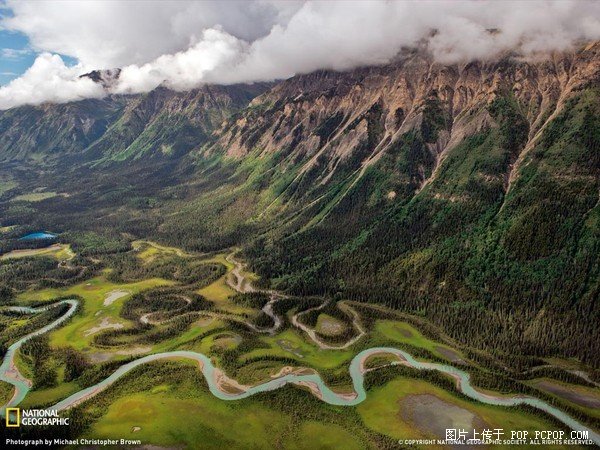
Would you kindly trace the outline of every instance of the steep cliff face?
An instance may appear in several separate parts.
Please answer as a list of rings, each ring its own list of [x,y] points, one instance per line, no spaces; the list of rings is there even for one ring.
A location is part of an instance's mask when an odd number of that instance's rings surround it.
[[[467,138],[488,129],[502,127],[498,103],[507,102],[519,122],[519,129],[511,148],[505,148],[505,164],[494,173],[481,172],[481,176],[491,182],[496,178],[502,179],[506,189],[514,179],[525,156],[539,138],[544,128],[563,108],[566,100],[580,90],[598,83],[600,45],[592,44],[577,53],[551,55],[550,59],[538,62],[520,62],[507,58],[500,62],[445,66],[433,63],[421,53],[406,54],[395,63],[387,66],[354,70],[348,73],[320,72],[295,77],[279,84],[269,91],[253,100],[250,107],[225,124],[217,134],[217,142],[207,152],[220,151],[233,158],[242,158],[252,152],[264,155],[283,154],[281,165],[289,168],[299,165],[298,177],[309,176],[314,187],[330,182],[338,173],[356,183],[366,170],[386,155],[397,153],[397,148],[410,132],[419,135],[421,147],[413,145],[410,151],[408,173],[398,174],[400,185],[410,184],[410,192],[418,191],[437,178],[448,155]]]
[[[267,88],[266,83],[252,85],[216,86],[204,86],[194,90],[185,92],[176,92],[163,88],[158,88],[147,94],[133,97],[123,111],[121,116],[101,138],[88,149],[92,158],[104,161],[118,161],[151,157],[170,158],[181,156],[193,148],[207,141],[210,134],[226,118],[234,112],[244,107],[256,96]]]

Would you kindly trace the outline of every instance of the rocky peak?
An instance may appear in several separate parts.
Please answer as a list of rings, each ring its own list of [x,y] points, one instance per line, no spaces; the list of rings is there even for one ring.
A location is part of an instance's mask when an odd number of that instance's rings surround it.
[[[79,78],[88,78],[97,83],[101,84],[103,88],[107,89],[111,87],[115,84],[119,77],[121,72],[121,68],[116,68],[114,69],[94,70],[85,74],[79,76]]]

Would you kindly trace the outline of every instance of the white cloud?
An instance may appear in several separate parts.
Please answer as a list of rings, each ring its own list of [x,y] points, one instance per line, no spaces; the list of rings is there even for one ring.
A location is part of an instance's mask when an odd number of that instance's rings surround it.
[[[160,73],[160,78],[175,89],[185,89],[200,82],[229,83],[277,79],[324,68],[343,70],[358,66],[386,63],[404,46],[412,46],[426,38],[428,47],[437,61],[448,64],[476,59],[490,59],[507,50],[513,50],[525,54],[555,50],[565,50],[579,39],[594,40],[600,38],[600,2],[462,2],[382,2],[332,1],[328,2],[306,2],[283,24],[275,24],[267,35],[250,43],[244,42],[222,31],[204,37],[189,50],[158,59],[143,66],[146,73]],[[206,58],[213,62],[211,70],[206,67]]]
[[[31,53],[31,50],[27,48],[21,49],[7,48],[4,48],[0,49],[0,55],[2,58],[9,59],[19,59],[22,57]]]
[[[395,56],[401,48],[425,41],[437,61],[444,63],[493,58],[503,52],[511,50],[527,54],[567,49],[579,40],[600,40],[600,2],[586,1],[427,1],[413,2],[373,1],[283,2],[259,0],[242,2],[195,2],[183,1],[161,2],[12,2],[7,2],[15,16],[2,20],[2,27],[27,33],[34,49],[65,54],[77,58],[85,68],[123,67],[120,80],[113,88],[116,93],[147,92],[162,83],[174,89],[185,90],[206,82],[215,83],[247,82],[282,78],[323,68],[342,70],[362,65],[385,63]]]
[[[219,25],[227,32],[243,40],[252,41],[267,34],[274,24],[289,17],[300,4],[296,2],[281,2],[233,0],[229,1],[192,1],[170,0],[109,1],[89,0],[72,1],[62,0],[51,1],[9,0],[5,3],[12,10],[13,16],[2,19],[2,28],[25,33],[29,38],[34,49],[67,55],[76,58],[84,64],[104,68],[121,67],[130,64],[143,64],[162,55],[184,50],[194,43],[204,30]]]
[[[105,95],[103,88],[88,78],[79,78],[78,76],[84,68],[80,65],[72,67],[67,67],[59,56],[45,53],[38,56],[32,66],[20,77],[13,80],[5,86],[0,87],[0,109],[5,109],[24,104],[39,104],[47,102],[61,103],[89,98],[98,98]]]
[[[242,54],[247,46],[245,42],[234,37],[219,29],[209,29],[204,31],[201,40],[185,51],[170,55],[164,55],[151,62],[141,66],[131,65],[124,67],[120,74],[119,82],[115,88],[116,93],[137,93],[151,90],[163,83],[170,88],[177,90],[183,90],[190,89],[198,85],[198,80],[204,80],[208,74],[222,67],[229,65]]]

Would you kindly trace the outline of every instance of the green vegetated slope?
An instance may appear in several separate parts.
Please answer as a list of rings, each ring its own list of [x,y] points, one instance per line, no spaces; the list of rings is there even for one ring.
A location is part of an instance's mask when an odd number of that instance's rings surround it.
[[[318,225],[281,240],[260,239],[250,253],[258,262],[255,268],[297,293],[343,292],[352,298],[378,302],[423,315],[442,325],[451,335],[476,347],[541,355],[557,353],[581,358],[592,363],[599,349],[594,325],[600,318],[597,302],[600,276],[598,256],[600,248],[598,190],[600,144],[598,112],[598,89],[590,88],[573,95],[532,144],[527,144],[529,124],[511,94],[498,98],[485,107],[498,126],[482,128],[446,153],[434,173],[424,164],[431,181],[403,198],[401,190],[393,188],[395,174],[388,168],[402,167],[401,174],[406,175],[406,163],[422,153],[424,134],[406,133],[391,152],[367,170],[344,199],[333,208],[328,217]],[[379,192],[396,192],[393,202],[381,203],[372,198]]]
[[[125,103],[124,99],[112,99],[110,100],[89,100],[61,105],[26,106],[6,111],[0,112],[0,161],[7,163],[14,161],[27,161],[43,164],[47,166],[59,159],[79,152],[99,138],[109,125],[115,119]]]
[[[597,301],[600,281],[598,207],[600,136],[598,88],[589,80],[568,94],[554,111],[531,117],[529,106],[510,91],[499,89],[494,97],[465,115],[473,115],[470,123],[479,121],[477,128],[440,154],[435,165],[427,147],[450,127],[441,100],[427,99],[420,128],[405,133],[349,187],[343,176],[331,179],[329,196],[336,204],[325,203],[320,221],[287,237],[273,232],[257,240],[248,254],[256,261],[255,268],[281,286],[297,293],[341,293],[362,301],[379,302],[425,316],[443,326],[454,337],[475,347],[539,355],[564,354],[597,364],[598,340],[594,325],[600,317]],[[453,123],[469,130],[469,120],[459,116]],[[344,196],[335,196],[336,191],[347,189]]]
[[[95,164],[106,161],[121,161],[143,157],[171,157],[204,142],[210,132],[232,113],[245,106],[257,95],[270,85],[263,83],[257,83],[253,85],[207,86],[185,92],[174,92],[162,87],[149,93],[136,96],[110,96],[100,100],[95,99],[59,105],[26,106],[0,112],[0,161],[7,163],[26,163],[41,167],[78,165],[84,162]]]

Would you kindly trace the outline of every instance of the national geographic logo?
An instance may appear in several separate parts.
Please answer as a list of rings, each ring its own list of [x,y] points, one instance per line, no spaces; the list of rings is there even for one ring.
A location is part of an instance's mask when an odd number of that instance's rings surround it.
[[[6,427],[20,427],[20,421],[21,417],[20,412],[20,408],[6,408]]]
[[[69,417],[60,417],[57,410],[24,409],[16,408],[6,408],[5,414],[6,422],[6,427],[35,426],[69,426]]]

